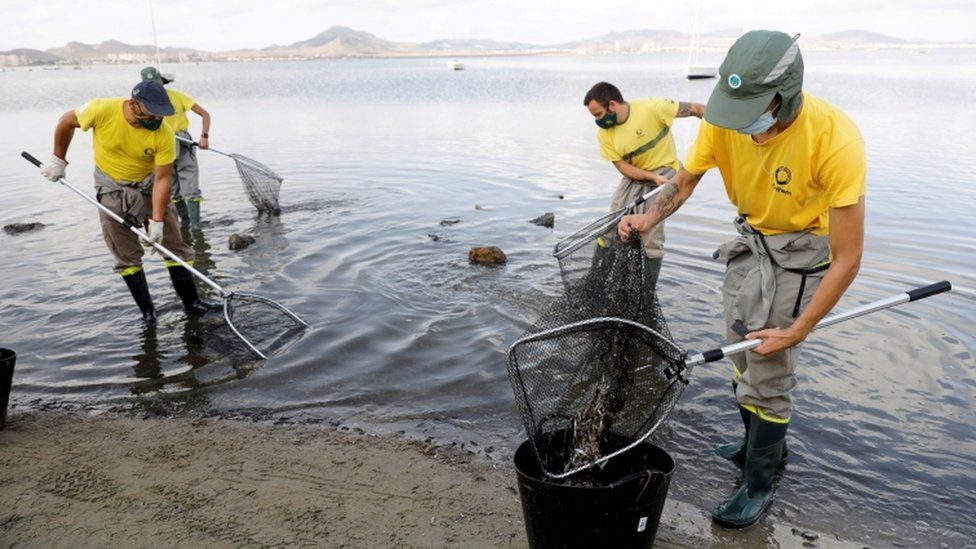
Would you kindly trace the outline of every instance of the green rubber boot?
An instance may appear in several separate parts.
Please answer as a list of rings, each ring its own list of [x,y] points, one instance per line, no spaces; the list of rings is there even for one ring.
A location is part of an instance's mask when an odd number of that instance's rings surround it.
[[[720,446],[714,449],[714,453],[719,456],[735,463],[740,467],[744,467],[745,463],[747,441],[748,439],[749,427],[751,412],[739,406],[739,411],[745,428],[745,432],[743,438],[735,443]],[[736,384],[733,383],[733,389]]]
[[[189,227],[195,230],[200,228],[201,221],[200,218],[200,199],[191,199],[185,203],[188,211],[189,223]]]
[[[713,520],[719,525],[728,528],[744,528],[757,522],[773,502],[775,490],[772,479],[779,469],[784,448],[788,424],[765,421],[753,414],[750,419],[750,424],[745,463],[744,482],[732,496],[712,511]]]
[[[187,202],[182,199],[182,197],[176,197],[173,199],[173,203],[176,208],[180,220],[181,226],[186,227],[190,225],[190,217],[187,206]]]

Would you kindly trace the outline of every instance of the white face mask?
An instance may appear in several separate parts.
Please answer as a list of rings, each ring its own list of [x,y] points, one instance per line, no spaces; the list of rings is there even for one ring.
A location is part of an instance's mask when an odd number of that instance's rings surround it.
[[[755,122],[743,128],[737,130],[740,134],[755,135],[760,134],[768,130],[775,124],[775,119],[771,110],[762,114]]]

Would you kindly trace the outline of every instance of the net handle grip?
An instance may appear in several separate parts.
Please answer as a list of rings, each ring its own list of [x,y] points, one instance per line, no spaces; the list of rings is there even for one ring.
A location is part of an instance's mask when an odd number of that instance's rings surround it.
[[[190,139],[185,138],[180,136],[175,136],[176,140],[199,148],[199,143]],[[233,158],[233,155],[208,146],[207,150],[229,157]]]
[[[952,287],[950,281],[944,280],[929,285],[917,288],[857,307],[853,309],[824,318],[814,326],[813,330],[815,330],[906,303],[916,301],[950,291]],[[719,348],[711,349],[690,357],[686,362],[686,366],[694,366],[719,360],[725,357],[740,353],[755,348],[762,344],[762,339],[750,339]]]

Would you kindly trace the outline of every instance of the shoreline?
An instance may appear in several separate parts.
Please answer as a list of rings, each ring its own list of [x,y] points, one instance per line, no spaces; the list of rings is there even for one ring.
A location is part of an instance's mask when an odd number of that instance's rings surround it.
[[[266,424],[216,417],[139,418],[111,413],[98,414],[30,412],[9,414],[0,437],[0,537],[13,546],[170,546],[181,544],[216,546],[263,545],[327,545],[337,547],[527,547],[527,543],[514,468],[457,450],[399,438],[341,431],[321,425]],[[864,547],[830,535],[765,521],[741,532],[715,528],[704,510],[668,498],[654,546],[669,548],[740,548],[771,545],[782,547]]]

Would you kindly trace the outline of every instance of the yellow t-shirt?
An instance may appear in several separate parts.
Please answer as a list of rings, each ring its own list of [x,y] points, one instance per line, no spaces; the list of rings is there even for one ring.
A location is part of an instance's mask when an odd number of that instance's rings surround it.
[[[670,99],[660,98],[650,98],[630,101],[627,120],[608,129],[598,129],[598,138],[602,157],[612,162],[624,160],[638,168],[649,171],[664,167],[670,167],[677,170],[679,166],[674,139],[669,131],[679,107],[678,103]]]
[[[184,93],[176,90],[166,89],[167,93],[172,104],[175,110],[174,114],[164,118],[164,121],[176,132],[187,129],[189,125],[189,121],[186,112],[192,108],[195,102],[191,97]]]
[[[87,131],[93,127],[93,144],[95,164],[103,171],[117,181],[140,181],[153,172],[154,166],[162,166],[173,163],[175,156],[175,141],[174,132],[165,123],[156,131],[132,127],[123,114],[124,98],[93,99],[74,111],[82,130]]]
[[[752,227],[767,235],[811,229],[814,234],[822,235],[828,233],[829,209],[856,204],[865,191],[867,165],[863,139],[857,127],[843,112],[819,98],[804,92],[802,109],[795,121],[783,132],[760,146],[749,136],[702,121],[697,137],[688,154],[684,164],[685,169],[694,174],[701,174],[715,166],[719,167],[729,199]]]

